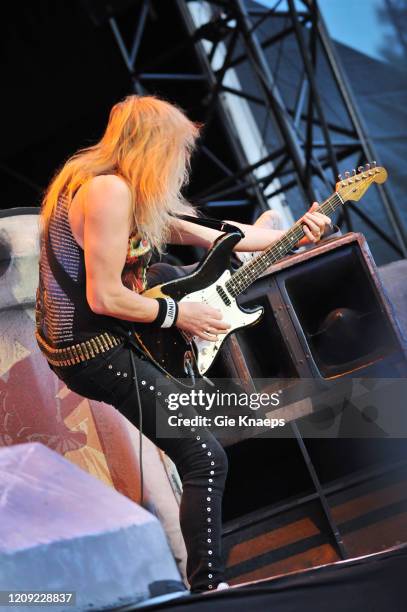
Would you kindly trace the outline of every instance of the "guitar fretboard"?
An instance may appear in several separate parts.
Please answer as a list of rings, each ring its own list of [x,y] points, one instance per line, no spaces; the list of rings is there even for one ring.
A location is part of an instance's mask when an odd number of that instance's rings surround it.
[[[288,252],[305,234],[303,230],[303,222],[297,221],[282,237],[271,245],[257,256],[239,268],[225,284],[228,291],[233,297],[236,297],[245,290],[271,265],[284,257]],[[329,217],[343,202],[342,198],[336,192],[319,206],[318,210]]]

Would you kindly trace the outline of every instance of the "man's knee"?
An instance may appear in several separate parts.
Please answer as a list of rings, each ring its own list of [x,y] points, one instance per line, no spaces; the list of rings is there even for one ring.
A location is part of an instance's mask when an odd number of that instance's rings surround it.
[[[227,476],[229,464],[228,461],[228,457],[225,450],[215,437],[212,443],[213,444],[209,444],[211,455],[209,456],[210,460],[210,472],[213,471],[213,475],[224,480]]]
[[[158,263],[151,265],[147,272],[147,284],[149,288],[151,288],[157,285],[177,279],[181,278],[194,272],[199,263],[182,266],[169,264],[165,262],[158,262]]]
[[[149,288],[151,288],[159,284],[173,280],[180,277],[177,267],[172,265],[165,262],[159,262],[150,266],[147,272],[147,284]]]
[[[213,477],[225,479],[228,471],[228,457],[223,447],[213,435],[208,432],[202,432],[193,440],[185,441],[184,448],[179,450],[181,451],[179,455],[175,460],[179,472],[182,477],[190,476],[195,477]]]
[[[227,453],[226,453],[225,449],[221,446],[219,442],[218,441],[218,445],[216,453],[216,457],[219,468],[219,470],[223,472],[226,475],[229,466]]]

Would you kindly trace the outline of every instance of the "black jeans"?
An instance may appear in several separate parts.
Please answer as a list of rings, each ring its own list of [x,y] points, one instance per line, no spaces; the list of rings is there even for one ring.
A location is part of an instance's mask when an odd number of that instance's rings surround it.
[[[189,436],[165,438],[156,435],[156,411],[163,411],[168,415],[164,394],[160,396],[156,388],[160,380],[166,380],[166,391],[180,393],[180,388],[174,383],[168,389],[168,381],[156,366],[144,358],[132,347],[121,345],[87,362],[63,368],[52,368],[71,390],[85,397],[111,404],[133,424],[139,427],[139,412],[136,389],[132,375],[131,350],[134,355],[141,402],[143,433],[169,456],[177,467],[183,486],[180,508],[180,524],[187,551],[187,576],[192,592],[215,589],[218,583],[224,580],[224,567],[221,547],[222,525],[222,499],[228,466],[227,455],[219,442],[208,429],[191,427]],[[175,414],[188,418],[197,414],[192,406],[182,406]]]

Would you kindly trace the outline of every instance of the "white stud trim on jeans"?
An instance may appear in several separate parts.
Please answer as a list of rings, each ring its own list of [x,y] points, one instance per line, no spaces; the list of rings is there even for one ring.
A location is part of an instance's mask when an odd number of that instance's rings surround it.
[[[212,541],[212,537],[206,537],[206,543],[211,545]],[[202,442],[201,446],[203,449],[207,449],[207,444]],[[211,527],[207,527],[207,533],[210,534],[212,533]],[[212,491],[212,487],[208,485],[207,489],[210,494]],[[209,505],[206,509],[208,514],[212,510]],[[199,441],[201,439],[201,435],[197,435],[195,440]],[[213,469],[209,471],[209,472],[212,477],[215,474]],[[208,551],[208,555],[212,555],[214,550],[210,549]],[[215,466],[215,462],[213,460],[209,462],[211,466]],[[208,478],[208,483],[213,483],[213,478]],[[212,498],[208,495],[206,499],[210,503]],[[209,449],[206,454],[210,457],[212,453]],[[212,589],[213,586],[210,582],[208,585],[208,589]],[[207,523],[211,523],[211,518],[207,516]],[[208,574],[208,578],[210,579],[214,576],[212,574]],[[208,562],[208,567],[212,567],[212,562]],[[197,429],[192,426],[191,431],[193,432]],[[180,412],[178,416],[182,416]]]

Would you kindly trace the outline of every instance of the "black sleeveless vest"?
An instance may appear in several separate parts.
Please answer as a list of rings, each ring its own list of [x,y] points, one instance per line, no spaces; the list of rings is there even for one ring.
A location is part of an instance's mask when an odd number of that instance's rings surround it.
[[[127,334],[132,323],[117,318],[94,313],[89,306],[86,296],[86,274],[83,250],[76,241],[72,233],[68,218],[68,200],[65,194],[61,194],[50,218],[47,228],[40,237],[39,280],[36,296],[36,329],[45,340],[53,347],[60,348],[86,340],[100,333],[107,331],[120,335]],[[122,276],[123,283],[129,288],[138,291],[145,288],[145,274],[151,255],[151,249],[133,234],[129,239],[128,255]]]

